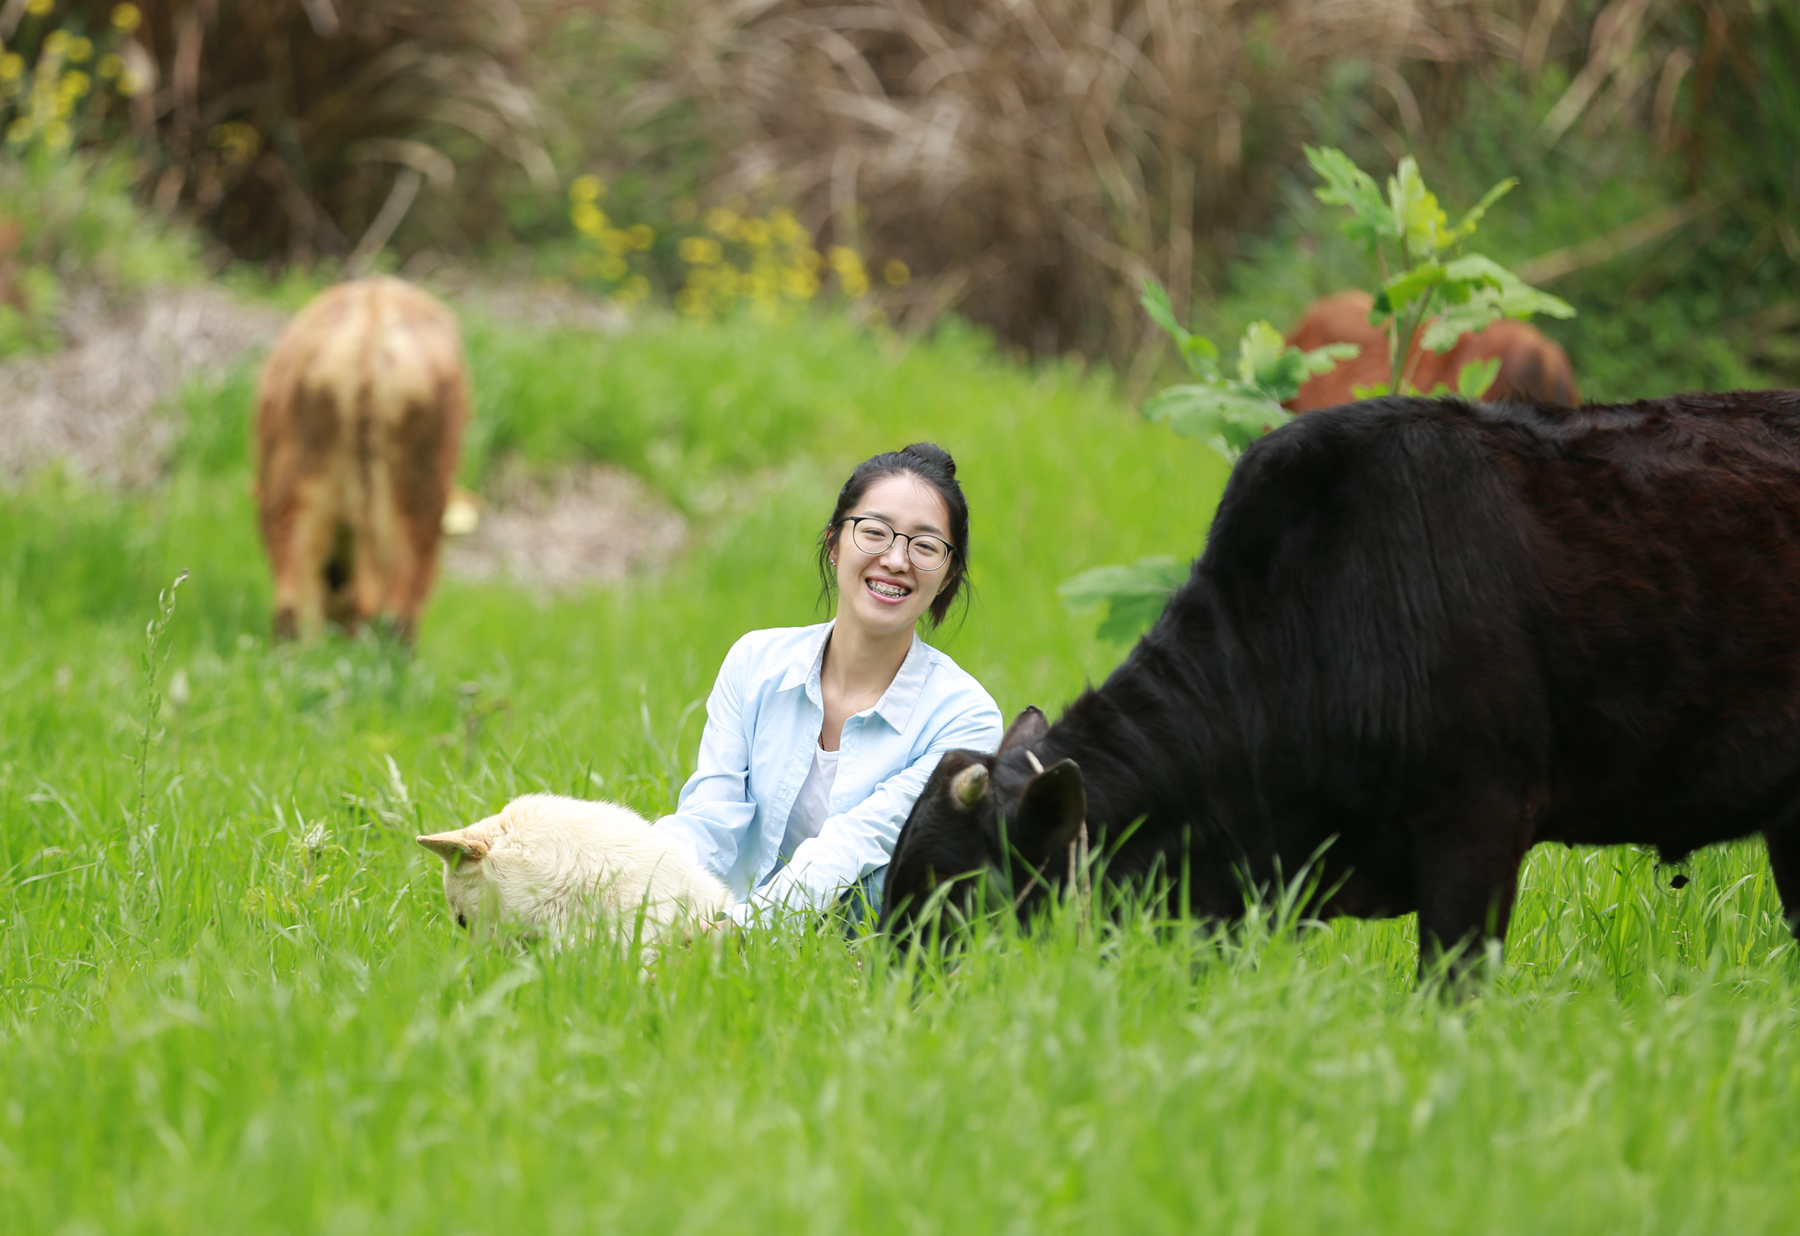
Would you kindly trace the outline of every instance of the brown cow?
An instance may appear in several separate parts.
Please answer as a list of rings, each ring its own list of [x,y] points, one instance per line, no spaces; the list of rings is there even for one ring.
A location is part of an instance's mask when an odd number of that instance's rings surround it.
[[[1438,355],[1414,344],[1412,385],[1427,394],[1441,384],[1454,391],[1461,368],[1470,362],[1499,358],[1500,370],[1483,398],[1490,401],[1510,399],[1572,407],[1579,402],[1570,364],[1562,348],[1527,324],[1502,318],[1479,332],[1464,333],[1450,351]],[[1288,406],[1295,413],[1355,401],[1353,387],[1385,384],[1390,376],[1387,336],[1368,321],[1373,297],[1361,291],[1344,291],[1322,298],[1311,305],[1287,338],[1290,344],[1309,351],[1336,342],[1349,342],[1363,349],[1357,358],[1340,362],[1334,370],[1308,380]]]
[[[400,638],[408,641],[432,581],[442,520],[470,402],[457,322],[436,298],[395,278],[378,277],[337,284],[314,299],[284,328],[262,372],[257,395],[256,488],[261,531],[274,573],[274,630],[277,638],[316,634],[328,619],[350,630],[380,615],[391,619]]]

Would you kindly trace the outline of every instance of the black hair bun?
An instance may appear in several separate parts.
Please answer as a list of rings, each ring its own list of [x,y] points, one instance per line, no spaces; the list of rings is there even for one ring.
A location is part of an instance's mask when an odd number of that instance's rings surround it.
[[[901,452],[933,465],[942,470],[947,477],[954,478],[956,473],[956,463],[950,454],[934,443],[926,442],[919,442],[905,446]]]

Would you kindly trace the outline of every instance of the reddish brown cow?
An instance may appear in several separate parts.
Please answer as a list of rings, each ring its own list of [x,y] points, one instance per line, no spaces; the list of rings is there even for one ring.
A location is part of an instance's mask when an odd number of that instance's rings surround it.
[[[1454,390],[1462,367],[1471,362],[1499,358],[1500,370],[1483,398],[1490,401],[1510,399],[1572,407],[1579,402],[1570,364],[1562,348],[1526,323],[1503,319],[1478,332],[1464,333],[1450,351],[1440,354],[1421,349],[1416,339],[1411,359],[1413,387],[1428,394],[1440,384]],[[1368,322],[1373,297],[1361,291],[1344,291],[1316,300],[1288,336],[1288,343],[1309,351],[1336,342],[1349,342],[1363,349],[1356,358],[1338,363],[1336,369],[1308,380],[1288,406],[1295,413],[1355,401],[1354,387],[1385,384],[1390,376],[1386,334]]]
[[[433,578],[442,518],[470,404],[457,321],[436,298],[395,278],[381,277],[336,284],[309,303],[281,334],[260,376],[256,416],[257,497],[262,534],[274,573],[274,630],[277,637],[311,636],[330,620],[349,630],[380,615],[391,619],[400,638],[409,639]]]

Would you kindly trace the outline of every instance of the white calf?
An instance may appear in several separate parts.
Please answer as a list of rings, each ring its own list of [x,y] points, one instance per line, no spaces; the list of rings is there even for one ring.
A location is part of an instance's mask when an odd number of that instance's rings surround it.
[[[684,849],[627,807],[548,794],[529,794],[513,800],[496,815],[459,830],[417,837],[419,843],[445,859],[444,887],[451,914],[461,927],[508,922],[558,938],[595,916],[604,930],[628,942],[642,920],[641,940],[652,944],[668,935],[678,922],[708,922],[731,902],[720,880],[699,867]]]

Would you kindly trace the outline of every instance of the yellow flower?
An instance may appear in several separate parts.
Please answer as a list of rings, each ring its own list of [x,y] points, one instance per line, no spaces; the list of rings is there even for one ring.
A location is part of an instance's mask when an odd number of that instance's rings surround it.
[[[93,43],[87,37],[77,37],[68,42],[67,57],[73,63],[85,62],[93,53]]]
[[[606,229],[607,223],[606,216],[590,201],[584,201],[575,205],[571,212],[571,219],[578,230],[591,237],[598,238]]]
[[[123,68],[123,62],[117,54],[107,53],[100,57],[96,65],[96,73],[103,79],[110,80],[119,76]]]
[[[572,201],[592,203],[603,198],[606,193],[606,185],[598,176],[587,174],[578,177],[571,183],[569,193]]]
[[[802,242],[809,242],[811,238],[789,209],[783,208],[774,212],[769,221],[772,232],[777,241],[790,247]]]
[[[70,36],[63,30],[56,30],[48,34],[44,39],[42,45],[42,52],[44,56],[58,58],[63,56],[70,42]],[[45,8],[46,12],[50,6],[46,4]]]
[[[45,144],[54,149],[65,149],[71,144],[72,132],[69,125],[61,120],[57,120],[46,127],[44,131]]]
[[[687,237],[682,240],[679,246],[679,255],[683,261],[693,265],[706,265],[718,262],[722,255],[722,249],[717,241],[704,237]]]
[[[597,268],[600,275],[606,279],[615,281],[623,278],[628,272],[628,267],[623,258],[615,254],[610,254],[600,260]]]
[[[597,238],[602,247],[611,255],[618,256],[630,251],[633,247],[631,239],[627,232],[616,229],[607,229]]]
[[[6,131],[6,137],[9,142],[16,143],[23,143],[31,138],[33,131],[33,126],[29,117],[20,117],[11,122]]]
[[[848,272],[862,270],[862,262],[859,254],[853,249],[841,245],[831,246],[827,256],[829,263],[834,271],[842,275]]]
[[[889,285],[896,288],[904,285],[910,280],[911,274],[910,270],[906,263],[898,259],[890,259],[883,268],[883,277]]]
[[[142,92],[145,86],[145,81],[142,75],[135,70],[127,68],[121,74],[119,78],[119,89],[121,94],[127,97],[132,97]]]
[[[627,233],[634,249],[647,250],[654,244],[655,232],[647,225],[641,223],[628,228]]]
[[[739,216],[734,212],[723,207],[713,207],[706,212],[703,221],[706,229],[721,237],[728,239],[732,239],[739,225]]]
[[[110,19],[113,26],[124,33],[130,33],[136,30],[141,23],[141,13],[137,5],[130,3],[122,3],[113,8]]]
[[[24,67],[24,62],[22,57],[16,53],[8,52],[0,55],[0,82],[16,82],[21,78]]]
[[[615,293],[615,299],[628,304],[640,303],[650,295],[650,285],[643,275],[633,275],[623,283]]]
[[[25,11],[34,16],[42,16],[50,12],[54,6],[54,0],[28,0]]]
[[[86,74],[79,71],[71,71],[63,76],[58,84],[59,91],[67,96],[78,97],[86,93],[91,84],[91,78]]]
[[[816,296],[819,289],[819,282],[816,276],[809,271],[790,267],[782,272],[782,289],[789,297],[799,300],[808,300]]]
[[[209,145],[223,152],[227,165],[237,166],[249,162],[261,148],[261,137],[255,127],[243,121],[228,121],[215,126],[208,133]]]
[[[686,315],[699,317],[708,315],[708,307],[704,297],[697,289],[687,288],[678,293],[675,300],[677,310]]]
[[[810,273],[816,273],[824,262],[817,250],[809,247],[796,253],[793,260],[796,266]]]
[[[770,236],[769,226],[762,220],[752,219],[744,222],[740,230],[740,237],[744,242],[753,247],[762,247],[768,244]]]

